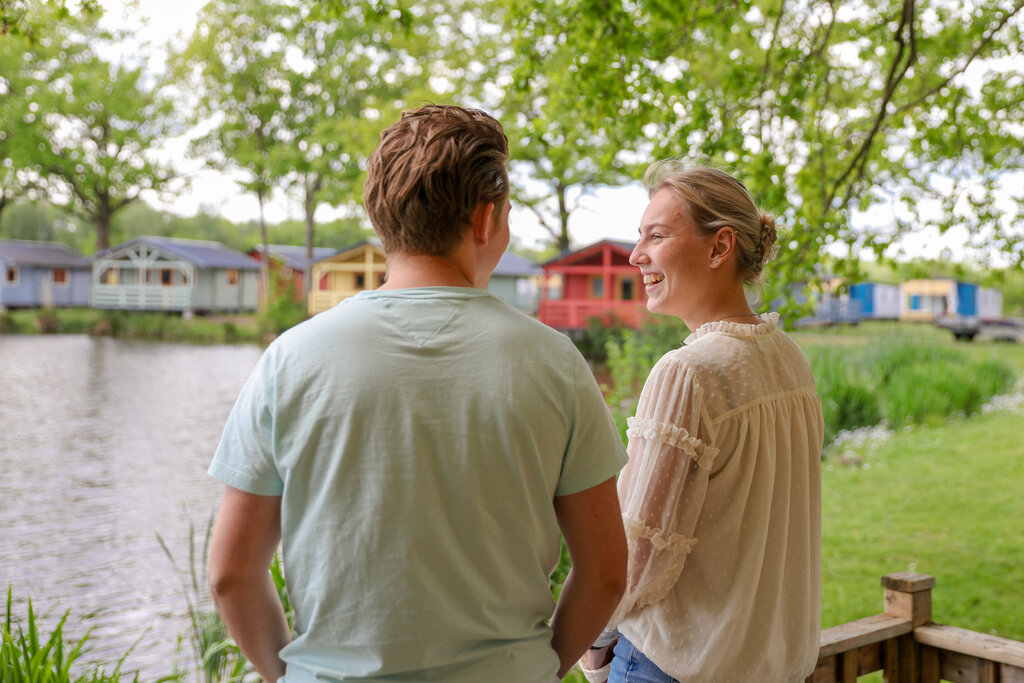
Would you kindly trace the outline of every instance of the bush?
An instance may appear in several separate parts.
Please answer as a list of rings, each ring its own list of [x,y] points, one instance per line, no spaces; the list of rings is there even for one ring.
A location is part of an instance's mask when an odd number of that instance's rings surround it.
[[[822,405],[827,446],[840,431],[876,425],[884,421],[892,425],[933,423],[947,419],[950,415],[975,413],[992,397],[1012,387],[1015,379],[1013,368],[1005,363],[993,360],[974,360],[960,349],[910,342],[900,339],[872,347],[846,346],[818,346],[807,350]],[[639,331],[623,330],[606,342],[606,355],[613,386],[606,388],[606,396],[620,429],[624,432],[626,418],[634,413],[640,390],[650,370],[664,353],[679,346],[688,332],[679,320],[647,322]]]
[[[307,316],[305,303],[294,299],[292,292],[292,283],[283,279],[278,271],[271,269],[270,274],[269,294],[258,316],[261,330],[264,335],[276,335],[304,321]]]
[[[958,349],[899,341],[869,349],[853,347],[818,347],[810,350],[809,354],[823,408],[827,444],[841,431],[877,424],[883,420],[891,425],[936,423],[956,414],[974,414],[992,397],[1009,389],[1014,383],[1014,371],[1008,364],[991,360],[974,360]]]
[[[869,378],[856,371],[857,364],[849,362],[848,350],[825,347],[810,356],[811,364],[822,406],[825,428],[825,444],[831,442],[838,432],[878,423],[882,416],[877,392],[873,389]]]

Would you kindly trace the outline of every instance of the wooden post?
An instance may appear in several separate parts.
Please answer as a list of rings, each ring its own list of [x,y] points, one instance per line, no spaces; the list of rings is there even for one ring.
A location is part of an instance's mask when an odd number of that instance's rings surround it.
[[[931,590],[935,585],[935,580],[932,576],[908,572],[903,572],[885,575],[881,582],[885,590],[885,614],[911,620],[914,627],[919,626],[931,621]]]
[[[901,572],[884,576],[881,581],[884,591],[884,610],[885,614],[910,621],[913,627],[920,626],[931,621],[931,590],[935,584],[935,577],[909,572]],[[887,664],[896,663],[894,671],[887,667],[884,676],[885,683],[937,683],[938,679],[924,678],[921,663],[921,649],[911,633],[898,638],[894,644],[898,652],[887,652],[885,658]]]

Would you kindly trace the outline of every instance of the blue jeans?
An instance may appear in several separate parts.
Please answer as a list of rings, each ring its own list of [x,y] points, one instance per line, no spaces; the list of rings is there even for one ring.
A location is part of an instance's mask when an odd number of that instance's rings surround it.
[[[676,680],[663,672],[630,642],[621,635],[614,649],[614,657],[611,663],[611,669],[607,683],[680,683]]]

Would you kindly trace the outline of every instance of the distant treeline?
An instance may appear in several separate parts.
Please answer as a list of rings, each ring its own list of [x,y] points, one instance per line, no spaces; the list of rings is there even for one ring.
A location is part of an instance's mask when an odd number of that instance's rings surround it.
[[[111,244],[118,244],[142,235],[162,236],[217,241],[240,251],[247,251],[261,242],[257,220],[235,222],[209,211],[192,216],[183,216],[156,209],[138,200],[114,216],[111,231]],[[0,239],[16,239],[50,241],[66,244],[83,255],[89,255],[95,251],[95,231],[84,221],[47,202],[19,202],[6,209],[0,217]],[[374,234],[359,215],[317,223],[314,246],[340,249],[365,239]],[[268,239],[271,244],[305,245],[305,225],[303,220],[290,220],[268,226]]]

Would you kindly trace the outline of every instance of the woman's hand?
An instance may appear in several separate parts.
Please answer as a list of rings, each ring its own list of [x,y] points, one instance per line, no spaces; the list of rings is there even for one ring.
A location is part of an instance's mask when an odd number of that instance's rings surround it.
[[[595,650],[593,649],[587,650],[583,655],[583,663],[586,668],[595,671],[603,668],[610,664],[612,659],[615,655],[614,651],[615,645],[618,641],[614,640],[603,647]]]

